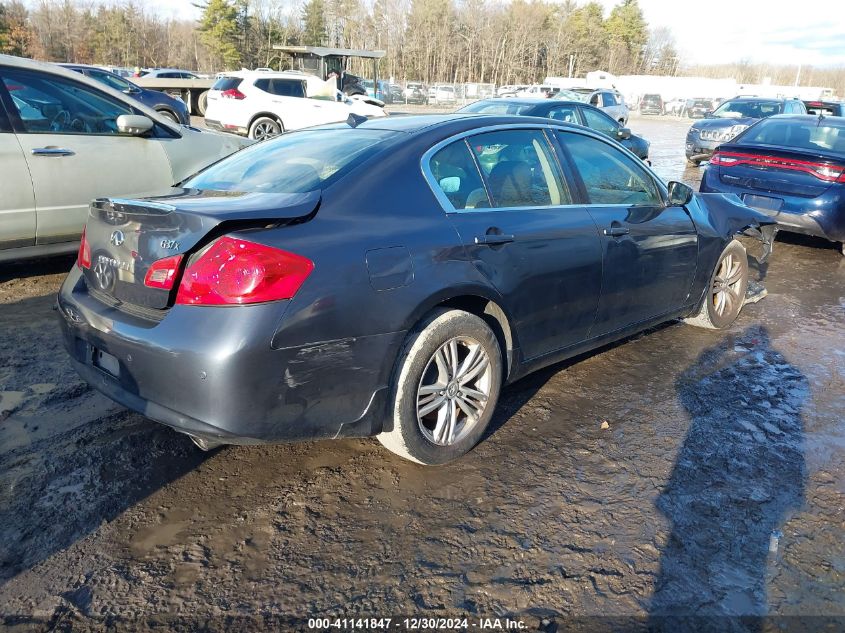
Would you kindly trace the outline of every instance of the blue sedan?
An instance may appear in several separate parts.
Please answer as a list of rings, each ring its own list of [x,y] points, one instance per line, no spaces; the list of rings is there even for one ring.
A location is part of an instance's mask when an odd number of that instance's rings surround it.
[[[721,145],[710,160],[700,187],[701,192],[735,193],[749,206],[761,211],[777,221],[781,230],[812,235],[838,242],[845,242],[845,118],[837,117],[780,115],[762,120],[729,143]]]
[[[115,73],[93,66],[78,64],[60,64],[61,66],[80,73],[128,95],[159,113],[172,121],[186,125],[190,125],[190,115],[186,104],[181,99],[175,98],[161,91],[142,88]]]

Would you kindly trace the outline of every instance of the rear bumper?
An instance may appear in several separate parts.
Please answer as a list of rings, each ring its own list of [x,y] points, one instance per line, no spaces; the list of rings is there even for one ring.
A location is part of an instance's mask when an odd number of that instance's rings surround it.
[[[760,190],[753,190],[729,185],[721,181],[715,168],[708,167],[701,182],[700,191],[715,193],[733,193],[743,200],[745,194],[761,195],[781,199],[783,202],[779,210],[775,211],[754,207],[758,211],[775,220],[780,230],[820,237],[833,241],[845,241],[845,200],[837,193],[826,193],[816,198],[807,198]]]
[[[58,302],[61,328],[65,346],[80,377],[113,400],[152,419],[189,434],[222,443],[245,444],[292,440],[373,435],[381,430],[393,355],[405,334],[401,332],[273,349],[271,343],[281,323],[287,302],[231,307],[174,306],[160,322],[152,322],[104,305],[89,295],[76,267],[59,290]],[[119,371],[112,373],[94,365],[95,349],[115,357]]]
[[[219,121],[206,118],[204,122],[205,126],[212,130],[237,134],[243,136],[248,136],[248,130],[242,127],[229,125],[225,125]]]

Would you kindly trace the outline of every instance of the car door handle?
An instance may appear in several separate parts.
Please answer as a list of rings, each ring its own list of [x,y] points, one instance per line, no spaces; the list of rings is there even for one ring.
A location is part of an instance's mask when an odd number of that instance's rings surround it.
[[[486,234],[482,236],[476,236],[474,239],[475,244],[480,245],[497,245],[514,242],[514,236],[506,234],[494,234]]]
[[[71,156],[75,155],[75,152],[71,150],[63,148],[48,146],[49,147],[35,148],[31,150],[31,154],[35,156]]]
[[[630,233],[630,229],[624,227],[618,226],[611,226],[613,227],[603,229],[603,234],[607,236],[615,237],[619,237]]]

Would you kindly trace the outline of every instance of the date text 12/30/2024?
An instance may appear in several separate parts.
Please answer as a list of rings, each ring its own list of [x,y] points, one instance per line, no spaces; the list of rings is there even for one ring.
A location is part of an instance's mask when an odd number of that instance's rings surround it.
[[[424,631],[435,630],[453,630],[457,631],[480,630],[527,630],[527,624],[520,620],[513,620],[509,618],[478,618],[471,620],[467,618],[412,618],[308,618],[308,628],[316,630],[403,630],[407,631],[418,630]]]

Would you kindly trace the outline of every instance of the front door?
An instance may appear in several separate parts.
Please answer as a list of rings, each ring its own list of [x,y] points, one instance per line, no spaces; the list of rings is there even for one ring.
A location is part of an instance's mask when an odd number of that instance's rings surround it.
[[[27,164],[33,187],[37,222],[36,243],[45,244],[78,239],[87,216],[88,205],[92,199],[104,196],[133,196],[167,188],[173,184],[172,171],[161,140],[119,134],[116,125],[118,115],[135,113],[130,106],[92,87],[49,73],[5,68],[0,70],[6,93],[4,100],[12,102],[14,109],[10,117]]]
[[[511,317],[525,359],[530,359],[577,343],[585,339],[592,325],[599,298],[601,278],[601,247],[594,223],[583,205],[574,204],[567,183],[562,179],[553,150],[543,130],[517,129],[484,133],[453,142],[431,157],[430,168],[438,186],[451,205],[449,216],[475,266],[499,292]]]
[[[35,243],[36,223],[35,205],[32,182],[23,152],[16,135],[12,133],[1,102],[0,105],[0,174],[2,174],[3,192],[0,198],[0,249],[31,246]]]
[[[697,262],[698,241],[695,226],[683,207],[667,207],[655,179],[639,162],[611,143],[578,133],[558,131],[558,138],[573,162],[582,181],[589,212],[598,229],[604,253],[601,297],[592,336],[598,336],[658,317],[683,307],[687,302]]]

